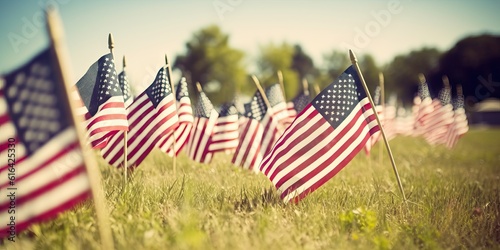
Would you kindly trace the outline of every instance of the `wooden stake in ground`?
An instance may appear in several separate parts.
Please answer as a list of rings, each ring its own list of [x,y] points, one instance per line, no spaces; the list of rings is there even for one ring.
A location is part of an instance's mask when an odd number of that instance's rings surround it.
[[[302,79],[303,91],[303,92],[305,96],[309,96],[309,85],[307,79],[305,77]]]
[[[128,162],[127,164],[128,156],[128,131],[124,131],[124,184],[126,185],[128,181]],[[126,60],[124,55],[123,57],[122,63],[123,65],[123,71],[125,71],[126,65]],[[111,38],[111,34],[110,32],[110,36]],[[112,48],[109,49],[112,50]],[[127,108],[126,106],[125,108]],[[111,41],[112,43],[112,40]]]
[[[71,118],[72,124],[76,129],[82,151],[82,159],[85,165],[96,211],[98,228],[99,228],[102,249],[114,249],[114,245],[109,220],[109,215],[104,197],[104,193],[101,184],[101,176],[94,155],[84,142],[83,134],[84,134],[83,130],[80,124],[79,118],[71,111]],[[70,110],[72,111],[76,109],[73,103],[69,98],[70,93],[68,85],[69,87],[71,77],[68,72],[69,71],[63,67],[69,62],[63,42],[63,31],[59,17],[54,9],[47,9],[47,27],[51,43],[51,48],[55,56],[57,67],[60,74],[58,76],[66,94],[64,102],[70,106]]]
[[[315,94],[316,96],[319,95],[320,91],[321,92],[318,84],[316,83],[314,83],[313,87],[315,91]]]
[[[124,187],[126,186],[127,182],[128,162],[128,154],[127,135],[127,131],[124,131],[124,161],[123,165],[124,183]],[[110,51],[111,54],[113,54],[114,43],[114,39],[113,38],[112,33],[109,33],[108,38],[108,47]],[[114,54],[113,57],[114,59]],[[125,63],[124,66],[125,68]]]
[[[165,54],[165,62],[166,66],[168,69],[168,74],[167,76],[169,81],[171,85],[171,90],[174,97],[174,102],[176,102],[176,92],[175,90],[173,81],[171,79],[172,72],[171,67],[171,65],[169,65],[167,54]],[[172,131],[173,144],[172,142],[173,154],[173,168],[174,176],[176,176],[176,149],[175,144],[176,146],[175,130],[173,133]],[[177,112],[177,107],[176,110],[175,112]]]
[[[385,101],[385,92],[384,81],[384,77],[382,72],[379,72],[379,76],[380,94],[380,103],[382,107],[382,111],[384,115],[384,120],[386,116]],[[379,147],[379,165],[382,165],[383,163],[383,147]]]
[[[375,108],[372,98],[368,89],[361,71],[357,62],[357,59],[352,50],[349,50],[350,57],[352,64],[355,68],[358,74],[364,89],[366,93],[372,107],[372,110],[375,116],[384,140],[385,145],[389,155],[393,168],[394,172],[396,176],[399,188],[402,194],[403,200],[406,204],[407,201],[402,185],[393,155],[388,142],[384,129],[381,125],[381,123]]]
[[[282,71],[280,70],[277,71],[278,80],[282,90],[283,96],[286,103],[286,97],[284,84]]]

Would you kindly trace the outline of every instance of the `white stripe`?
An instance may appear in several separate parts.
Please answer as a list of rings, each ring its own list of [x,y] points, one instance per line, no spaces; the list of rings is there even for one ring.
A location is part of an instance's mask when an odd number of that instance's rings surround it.
[[[339,127],[334,129],[334,133],[330,134],[307,152],[302,155],[313,154],[327,145],[345,128],[361,108],[367,102],[363,101],[355,106],[353,110],[345,120],[341,123]],[[277,166],[281,165],[285,161],[291,157],[310,143],[310,141],[301,141],[297,144],[293,145],[288,145],[291,147],[282,147],[272,154],[272,158],[268,162],[268,164],[272,162],[277,154],[284,150],[288,150],[285,154],[279,158],[268,173],[268,177],[272,175],[275,171]],[[285,175],[309,158],[302,157],[302,158],[297,159],[289,166],[276,175],[273,181],[274,185]],[[316,167],[329,157],[329,155],[323,155],[308,167],[296,175],[294,179],[299,179]],[[351,129],[330,149],[330,152],[335,152],[343,145],[343,141],[346,141],[356,129]],[[291,136],[289,138],[289,143],[304,133],[308,133],[309,126],[304,126],[297,131]],[[314,133],[319,135],[331,125],[326,122],[320,127]],[[301,116],[301,120],[308,119],[307,116],[313,111],[314,107],[310,105],[310,108]],[[307,122],[313,124],[318,122],[322,119],[325,119],[319,114]],[[358,128],[362,122],[366,122],[363,115],[356,121],[356,122],[353,128]],[[288,186],[285,185],[281,190],[285,190]],[[263,172],[268,168],[264,165]],[[281,142],[280,139],[277,144]],[[364,128],[368,131],[367,127]],[[287,183],[283,184],[292,185]]]
[[[67,181],[63,184],[31,200],[27,201],[20,206],[16,206],[15,215],[16,219],[16,223],[21,223],[55,208],[81,194],[89,190],[89,182],[86,173],[80,173],[80,174]],[[3,228],[9,223],[11,214],[8,214],[8,210],[5,210],[0,213],[0,222]],[[18,200],[21,196],[17,192],[16,194]],[[22,192],[22,188],[18,188],[18,192]]]
[[[195,154],[195,156],[194,160],[199,161],[197,162],[201,161],[201,157],[203,156],[203,153],[207,147],[208,142],[213,133],[213,129],[217,120],[218,116],[218,112],[213,109],[212,109],[211,113],[207,121],[207,126],[206,124],[205,132],[209,132],[207,133],[203,133],[203,137],[202,137],[200,142],[200,146]]]
[[[304,111],[301,116],[297,118],[293,124],[287,129],[291,131],[300,123],[306,119],[308,123],[315,124],[322,118],[318,115],[314,117],[310,121],[309,116],[315,109],[312,105],[308,109]],[[276,146],[282,143],[287,137],[283,136],[279,138],[275,145],[271,150],[272,154],[271,153],[266,156],[263,161],[267,161],[269,157],[273,157],[268,161],[268,163],[272,162],[273,158],[288,147],[286,143],[278,149],[275,149]],[[291,142],[301,135],[309,132],[309,126],[303,126],[289,136],[287,140]],[[275,170],[277,165],[278,164],[273,164],[273,165],[268,174],[270,177]],[[265,173],[270,165],[266,164],[261,167],[261,172]],[[317,131],[322,131],[326,128],[320,127]],[[314,131],[315,134],[319,132]]]
[[[338,165],[342,161],[355,150],[355,149],[361,142],[364,136],[357,136],[355,139],[337,158],[319,173],[315,175],[310,179],[285,197],[283,200],[288,201],[311,187],[326,175],[334,170]],[[364,121],[364,119],[358,119],[356,123],[350,131],[346,134],[330,149],[328,154],[323,155],[293,177],[281,185],[279,189],[282,192],[291,186],[306,175],[318,167],[342,146],[346,144],[347,140],[351,139],[354,133],[361,125]],[[278,174],[273,182],[276,184],[278,180],[282,178],[282,177],[289,172],[283,171]],[[364,125],[361,134],[365,136],[368,132],[368,127]],[[285,170],[293,169],[299,165],[294,163]],[[317,146],[313,148],[313,152],[321,149]],[[345,128],[344,122],[342,128],[336,129],[335,131]]]
[[[60,152],[77,139],[76,134],[73,128],[68,128],[58,134],[52,139],[42,147],[37,150],[34,154],[18,165],[16,167],[16,175],[18,178],[38,167],[40,162],[44,162],[54,156],[54,154]],[[5,177],[0,179],[0,186],[9,182],[6,171],[5,173],[4,171]],[[17,154],[17,147],[16,152]]]

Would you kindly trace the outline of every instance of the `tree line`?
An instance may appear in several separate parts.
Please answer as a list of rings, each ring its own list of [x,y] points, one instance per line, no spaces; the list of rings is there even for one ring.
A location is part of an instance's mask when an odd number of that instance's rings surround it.
[[[309,83],[318,84],[321,88],[326,86],[339,76],[351,63],[345,51],[333,49],[323,55],[323,65],[317,65],[300,45],[286,42],[260,45],[255,72],[249,72],[245,64],[246,56],[244,52],[230,45],[230,36],[226,34],[216,25],[210,25],[195,32],[186,45],[186,52],[175,59],[174,67],[180,69],[194,91],[196,82],[200,82],[215,105],[234,100],[235,94],[251,95],[256,89],[248,74],[256,74],[263,85],[267,86],[278,81],[276,73],[280,69],[283,73],[286,96],[288,100],[294,98],[302,88],[302,79],[307,79]],[[441,76],[447,75],[453,88],[459,83],[463,86],[467,108],[476,103],[490,97],[500,98],[500,36],[486,34],[464,38],[447,51],[443,51],[430,47],[426,47],[396,56],[392,61],[384,65],[379,65],[371,54],[363,54],[358,57],[359,63],[371,93],[379,82],[379,72],[384,73],[386,95],[395,94],[402,105],[410,106],[417,90],[418,74],[423,73],[427,78],[431,93],[435,97],[442,86]]]

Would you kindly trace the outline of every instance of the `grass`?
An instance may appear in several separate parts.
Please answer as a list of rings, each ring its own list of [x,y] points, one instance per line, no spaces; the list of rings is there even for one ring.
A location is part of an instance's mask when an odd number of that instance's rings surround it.
[[[160,152],[153,152],[135,172],[129,184],[124,189],[120,173],[100,161],[116,249],[472,249],[500,249],[500,129],[470,131],[452,151],[440,146],[432,147],[420,138],[400,137],[390,142],[409,203],[404,204],[389,160],[385,152],[381,160],[377,143],[369,159],[361,152],[348,166],[326,184],[297,204],[283,204],[271,183],[265,176],[237,168],[230,163],[230,156],[218,154],[211,165],[193,163],[184,154],[177,159],[177,175],[173,174],[172,159]],[[33,226],[34,238],[22,233],[16,243],[5,242],[3,247],[14,249],[94,249],[99,247],[99,238],[92,201],[88,201],[75,209],[62,214],[55,220]]]

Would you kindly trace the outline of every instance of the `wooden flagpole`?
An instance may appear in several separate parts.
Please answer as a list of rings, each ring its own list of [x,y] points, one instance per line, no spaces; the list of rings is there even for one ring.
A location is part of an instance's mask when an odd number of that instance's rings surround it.
[[[53,8],[48,8],[46,14],[48,31],[51,42],[51,48],[56,60],[56,66],[59,74],[58,76],[62,83],[62,87],[65,93],[63,101],[69,105],[71,112],[71,122],[76,130],[82,152],[82,159],[85,165],[97,215],[97,222],[101,240],[101,245],[102,249],[114,249],[112,234],[110,227],[108,210],[105,202],[105,198],[101,183],[101,175],[97,165],[97,163],[91,151],[84,142],[83,134],[84,134],[81,124],[80,118],[76,116],[73,112],[76,108],[74,104],[69,97],[70,93],[69,86],[71,77],[70,77],[68,70],[63,67],[69,62],[63,42],[63,32],[61,22],[57,13]]]
[[[372,110],[375,116],[384,140],[385,145],[389,155],[393,168],[394,172],[396,176],[399,188],[402,194],[403,200],[406,204],[407,201],[403,188],[392,152],[389,145],[384,129],[381,125],[381,123],[375,108],[374,103],[371,96],[366,84],[364,78],[358,65],[356,56],[355,55],[352,50],[349,50],[350,57],[352,64],[355,68],[358,74],[369,101],[372,107]]]
[[[320,89],[318,83],[314,83],[313,88],[314,86],[315,94],[315,95],[319,95],[320,91]]]
[[[125,187],[127,183],[128,161],[128,147],[127,143],[128,131],[124,131],[124,154],[123,158],[124,164],[123,162],[124,180],[124,187]],[[110,51],[111,55],[112,53],[113,55],[114,41],[112,33],[109,33],[108,38],[108,47]],[[125,68],[125,57],[123,57],[123,68]],[[114,54],[113,57],[114,59]]]
[[[128,141],[128,131],[124,131],[124,184],[126,185],[128,181]],[[126,66],[126,60],[124,55],[123,57],[122,63],[123,67],[123,71],[125,70]],[[127,108],[126,106],[125,108]],[[110,34],[111,36],[111,33]]]
[[[384,115],[384,120],[386,115],[385,104],[385,93],[384,80],[384,76],[382,72],[379,72],[379,76],[380,94],[380,102],[382,106],[382,111]],[[383,148],[381,147],[379,147],[379,165],[382,165],[383,163]]]
[[[272,107],[271,106],[269,101],[258,79],[255,75],[252,75],[252,78],[259,92],[260,92],[267,107],[268,108]]]
[[[170,82],[171,86],[171,90],[174,97],[174,103],[176,103],[176,92],[175,90],[173,81],[171,79],[172,72],[171,67],[171,65],[169,65],[167,54],[165,54],[165,62],[166,66],[168,69],[168,81]],[[172,132],[173,144],[172,142],[173,154],[173,166],[174,178],[176,175],[176,143],[175,132],[176,131]]]
[[[307,80],[305,77],[302,79],[303,91],[304,95],[309,96],[309,85]]]
[[[450,88],[450,85],[448,77],[445,75],[443,77],[442,75],[442,79],[444,87],[448,89]]]
[[[278,80],[282,90],[283,96],[285,100],[286,103],[286,97],[284,84],[282,71],[280,70],[277,71]]]
[[[197,90],[200,94],[202,91],[202,87],[200,83],[198,81],[196,84]]]

